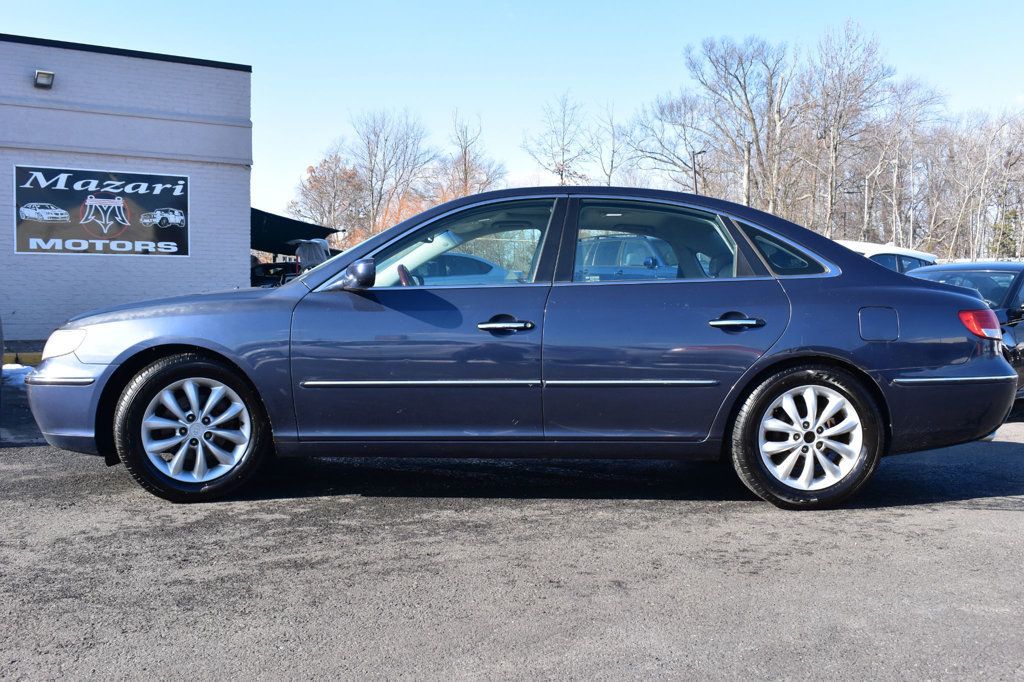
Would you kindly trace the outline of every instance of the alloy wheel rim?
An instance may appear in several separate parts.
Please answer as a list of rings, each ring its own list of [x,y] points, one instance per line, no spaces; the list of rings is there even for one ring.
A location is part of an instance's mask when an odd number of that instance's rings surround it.
[[[146,407],[141,426],[141,443],[149,460],[160,473],[176,481],[187,483],[205,483],[222,477],[238,466],[246,455],[251,438],[251,419],[248,409],[236,392],[220,381],[203,377],[192,377],[171,383],[158,392]]]
[[[821,385],[804,385],[786,391],[776,398],[765,411],[759,424],[758,445],[763,463],[772,476],[788,487],[803,491],[815,491],[835,485],[846,478],[864,456],[864,429],[859,415],[850,400],[835,390]]]

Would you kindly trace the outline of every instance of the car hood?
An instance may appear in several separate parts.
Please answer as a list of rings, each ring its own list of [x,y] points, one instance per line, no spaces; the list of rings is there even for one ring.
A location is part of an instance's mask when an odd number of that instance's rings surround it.
[[[186,295],[121,304],[88,311],[68,319],[69,326],[78,327],[119,321],[192,314],[230,308],[247,304],[253,301],[275,295],[281,289],[257,288],[246,288],[232,290],[199,294]]]

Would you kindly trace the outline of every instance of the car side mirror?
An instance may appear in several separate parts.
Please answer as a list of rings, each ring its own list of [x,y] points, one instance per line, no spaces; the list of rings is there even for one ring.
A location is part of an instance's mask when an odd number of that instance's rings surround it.
[[[647,257],[643,264],[645,268],[650,269],[655,269],[658,267],[657,262],[654,257]]]
[[[363,258],[348,265],[340,278],[325,289],[329,291],[359,291],[371,288],[375,285],[376,271],[374,258]]]
[[[1018,322],[1024,319],[1024,308],[1020,307],[1012,307],[1007,309],[1003,315],[999,315],[1000,318],[1005,316],[1006,320],[1000,319],[1000,323],[1007,323]]]

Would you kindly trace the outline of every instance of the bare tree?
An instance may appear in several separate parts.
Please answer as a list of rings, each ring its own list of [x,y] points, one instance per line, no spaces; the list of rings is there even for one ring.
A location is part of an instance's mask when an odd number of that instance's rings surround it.
[[[337,143],[331,147],[322,159],[314,166],[308,167],[296,190],[296,197],[288,204],[288,212],[297,218],[317,224],[342,230],[340,234],[332,235],[332,246],[339,247],[346,242],[347,233],[360,231],[365,195],[365,187],[357,171],[349,165],[343,154],[343,144]]]
[[[634,159],[628,141],[629,129],[615,118],[614,104],[608,103],[598,117],[595,126],[590,132],[590,146],[593,158],[600,172],[602,183],[607,186],[623,184],[624,170],[633,163]]]
[[[503,164],[487,156],[481,142],[481,126],[478,120],[475,126],[459,118],[457,111],[453,115],[450,141],[454,149],[439,159],[431,175],[430,186],[430,193],[433,200],[439,203],[496,188],[504,179],[506,172]]]
[[[787,46],[751,36],[743,42],[714,38],[686,50],[686,66],[693,86],[647,104],[624,126],[609,105],[591,124],[581,104],[564,95],[544,107],[540,133],[524,135],[523,148],[562,184],[586,181],[588,175],[603,183],[683,188],[741,202],[797,220],[829,236],[884,241],[935,251],[946,257],[1024,256],[1024,111],[999,115],[949,113],[937,92],[914,80],[895,81],[876,40],[851,22],[824,35],[814,49],[801,57]],[[348,230],[349,239],[361,239],[431,204],[489,189],[503,182],[504,166],[483,152],[480,126],[454,117],[450,151],[437,158],[426,144],[426,130],[408,113],[375,112],[356,117],[351,143],[332,147],[303,177],[288,211],[303,219]]]
[[[426,143],[427,133],[418,120],[405,111],[398,113],[382,110],[358,115],[353,122],[355,138],[347,149],[352,164],[365,186],[366,200],[366,231],[373,234],[416,213],[426,206],[426,196],[423,186],[429,168],[436,156]]]
[[[740,44],[728,38],[705,40],[699,49],[687,48],[686,63],[691,76],[700,87],[700,93],[710,108],[707,120],[713,130],[721,151],[734,161],[734,166],[739,168],[749,143],[751,150],[751,186],[754,204],[769,211],[776,211],[786,205],[787,186],[792,182],[797,159],[792,144],[799,118],[800,103],[792,91],[796,63],[785,44],[772,45],[757,37],[750,37]]]
[[[535,137],[527,137],[524,141],[522,147],[543,170],[557,176],[559,185],[586,182],[585,165],[594,157],[583,106],[573,101],[568,93],[564,93],[553,103],[544,105],[541,130]]]
[[[706,104],[699,96],[682,91],[678,96],[660,98],[653,104],[642,111],[632,126],[629,144],[642,167],[663,173],[678,187],[689,189],[695,177],[706,174],[700,172],[696,163],[696,157],[705,153],[714,145],[708,126]],[[707,186],[706,176],[703,184]]]
[[[833,236],[835,225],[834,214],[843,177],[842,163],[879,110],[888,91],[885,87],[894,70],[882,61],[876,39],[865,35],[862,29],[854,22],[847,22],[841,31],[828,31],[821,40],[802,77],[807,121],[815,135],[820,153],[815,155],[815,161],[823,156],[823,162],[814,169],[824,173],[825,206],[821,225],[827,237]]]

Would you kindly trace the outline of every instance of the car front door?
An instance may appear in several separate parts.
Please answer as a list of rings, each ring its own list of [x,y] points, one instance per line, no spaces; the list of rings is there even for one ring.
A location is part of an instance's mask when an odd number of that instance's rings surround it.
[[[780,336],[789,321],[789,302],[782,288],[745,243],[735,237],[728,223],[714,214],[672,205],[596,198],[572,200],[556,278],[547,306],[544,355],[544,430],[548,438],[583,439],[599,438],[703,440],[708,434],[714,418],[733,384]],[[572,263],[581,243],[589,244],[629,235],[660,239],[671,249],[670,259],[678,265],[669,272],[655,268],[645,280],[619,281],[613,267],[601,268],[607,279]]]
[[[541,346],[546,298],[549,294],[566,199],[547,197],[513,200],[467,208],[419,227],[373,254],[378,272],[375,287],[362,291],[329,291],[322,287],[303,298],[294,311],[292,335],[292,379],[299,440],[312,441],[415,439],[542,438],[541,381]],[[447,253],[475,256],[500,267],[507,275],[501,280],[486,272],[477,279],[462,273],[446,283],[441,262]],[[413,273],[434,273],[427,280]]]

